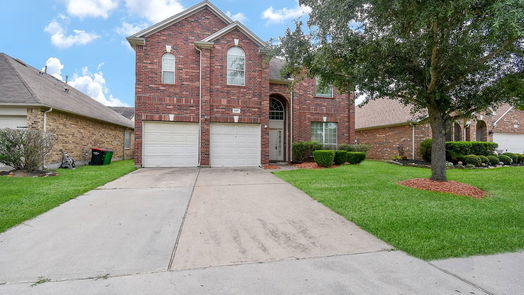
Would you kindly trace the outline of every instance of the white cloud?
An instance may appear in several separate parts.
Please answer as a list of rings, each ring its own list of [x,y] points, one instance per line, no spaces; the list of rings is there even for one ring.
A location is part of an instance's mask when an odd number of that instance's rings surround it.
[[[91,73],[87,67],[83,67],[81,75],[75,73],[72,80],[68,82],[68,84],[99,102],[108,106],[129,106],[118,98],[113,97],[108,88],[102,71],[101,70],[104,65],[104,61],[97,65],[97,72]],[[46,60],[47,73],[63,81],[62,72],[64,66],[59,58],[51,57]]]
[[[66,48],[70,47],[74,45],[84,45],[89,43],[100,37],[100,36],[94,33],[89,33],[82,30],[73,30],[73,34],[67,35],[64,28],[56,20],[52,20],[43,30],[51,35],[51,41],[54,46],[61,48]]]
[[[276,10],[271,6],[264,11],[262,15],[262,18],[267,20],[268,23],[279,23],[290,19],[294,19],[302,16],[311,12],[311,8],[308,6],[300,5],[296,4],[298,5],[294,8],[285,8]]]
[[[240,13],[233,14],[229,11],[226,11],[226,15],[232,19],[232,20],[237,21],[244,23],[247,19],[247,18],[244,14],[239,12]]]
[[[80,17],[97,17],[108,18],[110,12],[118,6],[118,0],[66,0],[66,5],[67,11],[70,15]]]
[[[54,57],[49,57],[44,65],[47,67],[47,73],[53,76],[58,79],[63,81],[62,77],[61,72],[64,67],[64,66],[58,58]],[[43,71],[45,70],[45,66],[42,70]]]
[[[109,90],[106,85],[106,81],[101,70],[92,74],[86,66],[82,70],[82,75],[74,74],[72,80],[68,84],[99,102],[105,105],[110,106],[128,106],[127,104],[117,98],[113,97],[113,95],[109,93]]]
[[[125,4],[131,14],[139,16],[147,19],[152,22],[158,22],[171,16],[183,10],[183,7],[179,0],[125,0]]]
[[[124,21],[120,26],[116,28],[116,32],[120,35],[127,37],[132,35],[148,27],[148,24],[146,23],[139,24],[135,25]]]

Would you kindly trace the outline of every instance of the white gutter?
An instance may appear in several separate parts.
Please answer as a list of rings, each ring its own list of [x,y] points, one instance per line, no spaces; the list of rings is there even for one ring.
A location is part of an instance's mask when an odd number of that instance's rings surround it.
[[[202,114],[202,50],[197,47],[194,48],[199,52],[199,111],[198,122],[199,126],[198,143],[198,166],[200,166],[201,162],[201,140],[202,124],[201,120]]]
[[[292,80],[291,84],[290,103],[290,134],[289,153],[290,157],[289,161],[293,161],[293,152],[292,148],[293,140],[293,101],[294,95],[293,97],[294,89],[294,83]]]
[[[494,128],[495,126],[496,128],[497,123],[503,118],[512,110],[513,110],[514,107],[512,105],[503,115],[492,124]]]

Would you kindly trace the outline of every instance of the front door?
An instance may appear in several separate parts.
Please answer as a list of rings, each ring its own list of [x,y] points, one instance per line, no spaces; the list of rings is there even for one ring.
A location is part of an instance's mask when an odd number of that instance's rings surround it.
[[[269,147],[270,151],[269,155],[270,161],[284,161],[284,128],[283,120],[269,120]]]

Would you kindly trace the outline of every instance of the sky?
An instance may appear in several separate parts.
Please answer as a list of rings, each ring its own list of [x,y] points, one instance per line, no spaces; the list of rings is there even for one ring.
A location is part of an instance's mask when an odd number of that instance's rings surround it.
[[[124,38],[134,33],[200,2],[196,0],[0,0],[0,9],[3,13],[0,22],[0,51],[25,62],[38,69],[42,69],[47,65],[48,73],[62,80],[68,80],[69,84],[102,103],[113,106],[133,106],[135,75],[134,69],[135,53]],[[300,6],[296,0],[213,0],[212,3],[235,20],[239,21],[264,40],[275,39],[283,35],[287,27],[294,27],[294,20],[298,18],[306,18],[310,8]]]

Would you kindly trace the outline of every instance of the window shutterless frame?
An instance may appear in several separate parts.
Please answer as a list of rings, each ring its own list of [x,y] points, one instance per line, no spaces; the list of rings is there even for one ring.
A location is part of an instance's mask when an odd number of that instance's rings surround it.
[[[320,97],[332,98],[333,96],[333,86],[329,85],[328,85],[323,88],[320,87],[320,78],[316,77],[318,78],[315,78],[316,85],[315,90],[315,96]]]
[[[237,46],[228,49],[227,54],[227,85],[245,86],[245,54],[243,49]]]
[[[338,128],[337,123],[327,122],[311,122],[311,137],[312,141],[315,141],[323,145],[323,148],[336,149],[337,145],[337,134]]]
[[[162,57],[162,83],[165,84],[175,84],[175,71],[176,59],[174,55],[169,53],[165,53]]]

